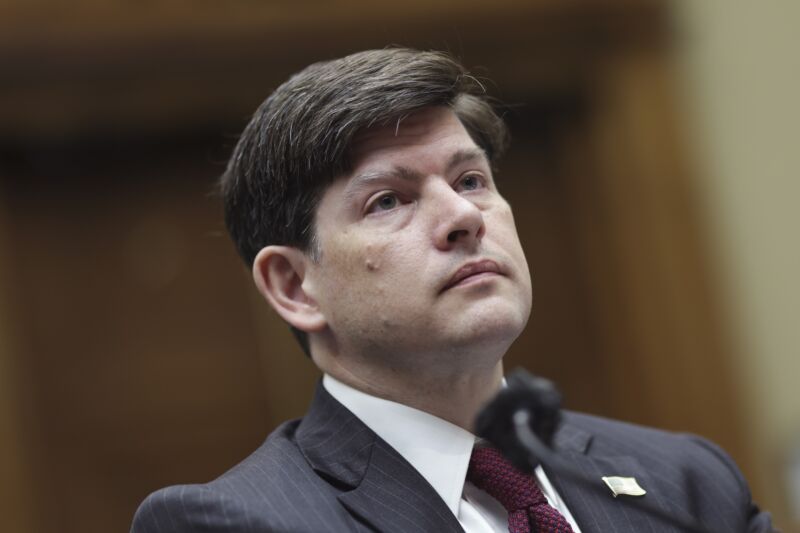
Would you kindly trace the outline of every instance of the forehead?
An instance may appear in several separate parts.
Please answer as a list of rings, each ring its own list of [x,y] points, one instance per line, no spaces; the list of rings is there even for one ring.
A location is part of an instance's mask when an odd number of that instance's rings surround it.
[[[368,164],[384,162],[407,153],[418,152],[428,156],[441,155],[461,150],[478,148],[460,121],[452,110],[446,107],[425,108],[387,125],[367,128],[355,136],[351,145],[350,156],[353,170]]]

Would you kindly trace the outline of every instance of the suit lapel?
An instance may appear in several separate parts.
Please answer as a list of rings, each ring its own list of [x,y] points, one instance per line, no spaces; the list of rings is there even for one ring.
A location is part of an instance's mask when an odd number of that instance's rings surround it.
[[[461,532],[462,528],[455,517],[429,483],[393,449],[381,440],[375,444],[369,465],[361,483],[356,489],[340,494],[339,499],[350,510],[382,532]]]
[[[645,510],[640,508],[643,504],[660,507],[670,512],[672,504],[658,492],[657,483],[648,472],[644,470],[635,458],[623,455],[609,455],[605,456],[589,453],[592,436],[566,421],[556,436],[555,445],[560,457],[582,472],[587,481],[577,480],[546,468],[546,472],[584,533],[595,532],[671,532],[677,529],[654,518]],[[602,480],[602,476],[615,476],[634,477],[647,494],[640,497],[619,496],[615,498]]]
[[[319,384],[310,410],[297,429],[296,442],[315,472],[339,491],[337,498],[346,510],[360,523],[381,532],[462,532],[460,524],[444,502],[426,480],[397,452],[361,422],[356,416],[337,401]],[[545,468],[548,476],[584,533],[674,532],[680,530],[653,517],[645,510],[640,508],[643,502],[670,512],[688,512],[660,490],[659,481],[642,468],[635,458],[609,450],[598,452],[598,446],[592,446],[593,436],[567,418],[555,436],[555,446],[560,456],[582,471],[591,487],[584,482]],[[602,476],[619,476],[634,477],[647,492],[642,498],[614,497],[602,481]]]
[[[338,496],[339,502],[360,521],[381,532],[462,532],[458,521],[440,497],[425,479],[397,452],[367,427],[351,412],[332,397],[320,383],[309,411],[298,428],[296,439],[299,447],[317,474],[342,491]]]

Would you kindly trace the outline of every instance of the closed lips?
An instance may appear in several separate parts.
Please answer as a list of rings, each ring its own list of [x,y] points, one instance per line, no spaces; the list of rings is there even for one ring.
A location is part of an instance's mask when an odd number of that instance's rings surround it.
[[[458,284],[468,278],[481,274],[487,273],[504,274],[499,265],[495,262],[491,260],[484,260],[467,264],[458,269],[451,277],[442,290],[442,292]]]

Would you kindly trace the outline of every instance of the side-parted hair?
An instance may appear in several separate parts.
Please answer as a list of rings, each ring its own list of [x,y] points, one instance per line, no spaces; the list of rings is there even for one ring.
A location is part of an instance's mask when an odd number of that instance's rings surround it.
[[[323,192],[332,181],[350,170],[349,149],[355,135],[366,128],[391,124],[424,107],[447,106],[453,110],[477,145],[483,149],[493,166],[508,144],[508,133],[504,123],[491,106],[482,84],[446,53],[397,48],[361,51],[338,59],[312,64],[294,75],[274,91],[259,107],[242,133],[220,182],[227,228],[241,256],[249,268],[262,247],[274,244],[297,247],[316,260],[320,252],[315,236],[315,212]],[[306,334],[293,330],[307,354],[308,350]]]

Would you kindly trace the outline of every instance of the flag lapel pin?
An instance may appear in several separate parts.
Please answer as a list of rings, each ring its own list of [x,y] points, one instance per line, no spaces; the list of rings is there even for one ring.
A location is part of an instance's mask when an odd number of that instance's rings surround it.
[[[635,496],[642,496],[646,494],[646,492],[638,483],[635,478],[631,477],[609,476],[605,476],[601,478],[609,488],[615,498],[620,495]]]

